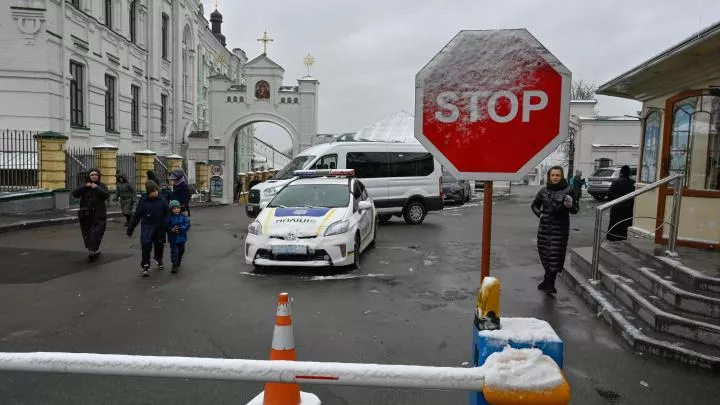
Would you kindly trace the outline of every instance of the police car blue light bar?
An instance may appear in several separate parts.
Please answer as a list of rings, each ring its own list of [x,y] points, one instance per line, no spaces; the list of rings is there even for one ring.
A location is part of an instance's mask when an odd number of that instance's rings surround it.
[[[293,172],[294,176],[301,177],[316,177],[345,176],[349,177],[354,176],[355,172],[354,169],[318,169],[316,170],[296,170]]]

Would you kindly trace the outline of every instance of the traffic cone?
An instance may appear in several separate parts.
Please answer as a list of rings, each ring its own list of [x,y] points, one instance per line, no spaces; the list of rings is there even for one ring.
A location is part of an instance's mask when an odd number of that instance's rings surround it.
[[[296,356],[292,325],[292,319],[289,304],[289,293],[279,293],[276,316],[270,360],[277,360],[296,361]],[[301,400],[299,384],[277,383],[266,383],[264,390],[264,398],[263,405],[299,405]]]

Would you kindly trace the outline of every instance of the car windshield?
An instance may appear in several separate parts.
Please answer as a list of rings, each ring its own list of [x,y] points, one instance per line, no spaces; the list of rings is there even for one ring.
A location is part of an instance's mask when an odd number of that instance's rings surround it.
[[[291,184],[278,193],[268,206],[271,207],[326,207],[330,208],[347,207],[349,203],[350,193],[347,185],[339,184]]]
[[[593,176],[596,177],[612,177],[615,171],[615,169],[597,169]]]
[[[307,162],[313,159],[316,156],[306,155],[304,156],[297,156],[273,177],[274,180],[285,180],[294,177],[293,171],[303,169]]]

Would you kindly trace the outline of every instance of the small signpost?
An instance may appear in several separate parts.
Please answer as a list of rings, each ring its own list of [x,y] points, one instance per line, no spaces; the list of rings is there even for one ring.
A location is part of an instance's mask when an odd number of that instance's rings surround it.
[[[493,180],[519,180],[557,148],[567,136],[568,130],[571,73],[533,36],[525,29],[502,30],[461,31],[416,74],[415,136],[456,178],[485,181],[484,188],[481,279],[489,275]]]

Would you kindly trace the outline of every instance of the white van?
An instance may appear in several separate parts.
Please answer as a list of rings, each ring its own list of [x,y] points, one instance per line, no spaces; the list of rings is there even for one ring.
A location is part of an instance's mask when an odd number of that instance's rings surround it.
[[[299,154],[270,180],[256,185],[250,189],[246,211],[248,216],[254,218],[260,213],[261,207],[271,200],[278,191],[294,178],[293,171],[303,169],[355,169],[355,177],[362,181],[374,202],[380,222],[386,222],[393,216],[402,216],[408,224],[419,224],[423,222],[428,211],[443,210],[442,185],[442,167],[421,144],[414,144],[379,142],[333,142],[315,146],[307,149]]]

